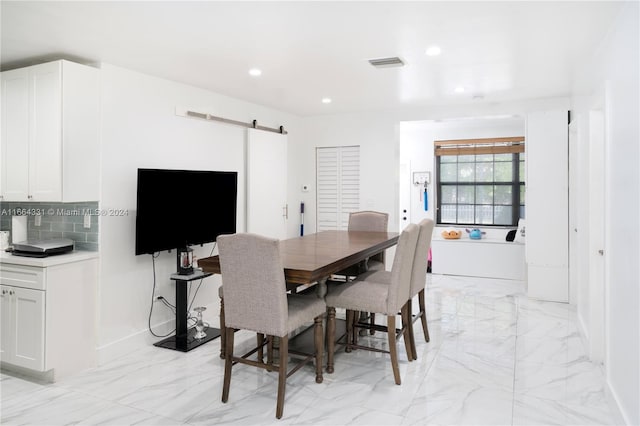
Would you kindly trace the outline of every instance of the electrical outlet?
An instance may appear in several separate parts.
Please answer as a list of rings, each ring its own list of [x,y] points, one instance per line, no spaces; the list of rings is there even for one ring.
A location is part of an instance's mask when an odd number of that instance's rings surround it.
[[[37,227],[41,226],[41,215],[37,214],[39,215],[35,215],[34,221],[34,225]]]
[[[91,226],[91,215],[87,213],[87,214],[84,215],[84,228],[90,228]]]

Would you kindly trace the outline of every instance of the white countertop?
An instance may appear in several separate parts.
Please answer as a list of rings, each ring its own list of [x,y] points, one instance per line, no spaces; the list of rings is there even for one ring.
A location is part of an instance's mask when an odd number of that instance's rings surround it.
[[[0,251],[0,264],[10,264],[26,266],[46,267],[81,261],[100,257],[99,256],[99,252],[91,251],[75,250],[66,254],[55,255],[43,258],[34,258],[30,257],[16,256],[4,251]]]

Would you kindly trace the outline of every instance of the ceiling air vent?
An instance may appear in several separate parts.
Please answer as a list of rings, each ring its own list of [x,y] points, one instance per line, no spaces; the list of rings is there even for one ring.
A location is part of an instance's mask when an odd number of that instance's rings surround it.
[[[370,64],[377,68],[400,67],[405,65],[401,59],[397,57],[388,57],[390,58],[370,59],[369,62]]]

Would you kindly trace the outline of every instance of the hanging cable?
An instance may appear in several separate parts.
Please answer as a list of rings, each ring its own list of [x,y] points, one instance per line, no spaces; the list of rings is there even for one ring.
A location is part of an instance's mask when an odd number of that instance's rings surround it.
[[[153,286],[151,300],[151,305],[148,318],[148,328],[151,334],[156,337],[162,338],[167,337],[176,331],[175,327],[172,331],[165,335],[159,335],[155,333],[152,329],[151,324],[151,320],[153,309],[156,284],[156,275],[155,260],[159,255],[159,253],[155,254],[151,254],[152,259],[153,281]],[[166,302],[167,304],[170,302]]]

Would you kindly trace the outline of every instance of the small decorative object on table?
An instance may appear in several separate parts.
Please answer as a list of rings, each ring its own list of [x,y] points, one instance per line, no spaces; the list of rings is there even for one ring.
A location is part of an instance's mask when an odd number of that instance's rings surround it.
[[[205,332],[204,331],[205,325],[203,321],[202,314],[203,311],[206,310],[206,307],[197,307],[193,310],[197,312],[197,321],[195,326],[196,330],[196,333],[194,337],[199,340],[202,339],[207,336]]]

